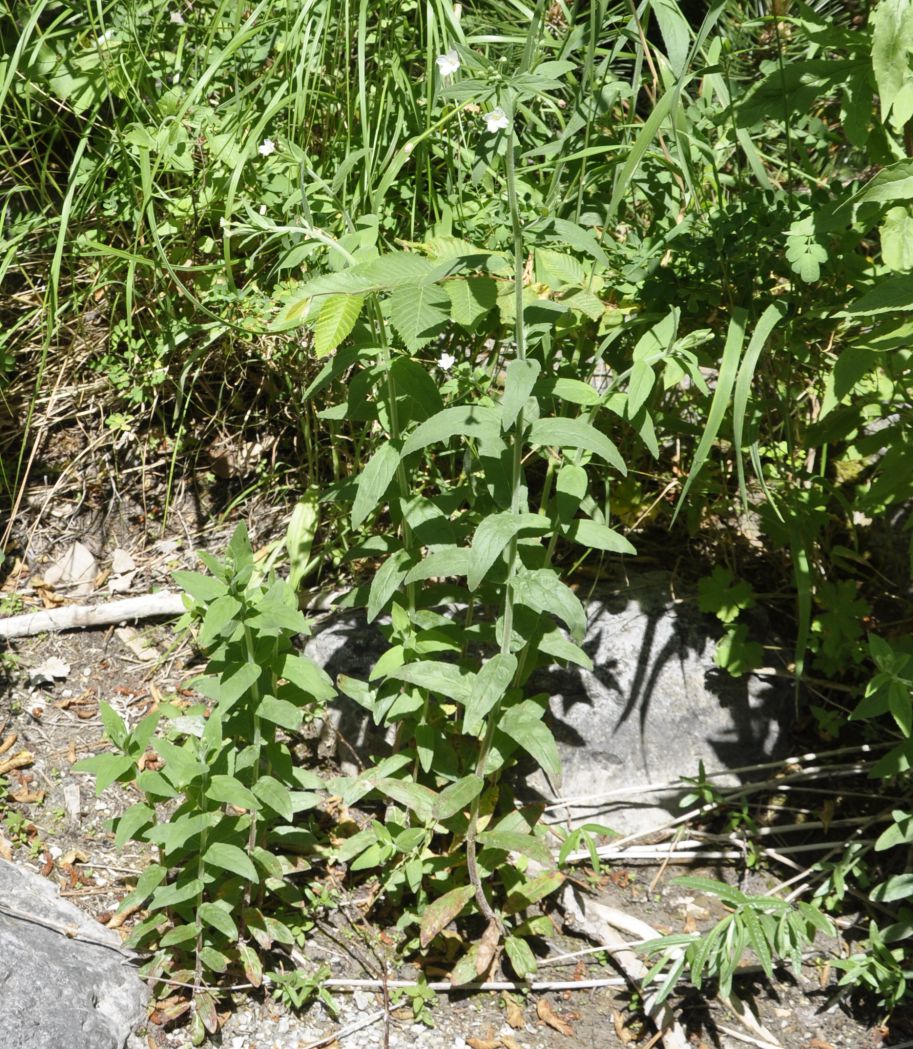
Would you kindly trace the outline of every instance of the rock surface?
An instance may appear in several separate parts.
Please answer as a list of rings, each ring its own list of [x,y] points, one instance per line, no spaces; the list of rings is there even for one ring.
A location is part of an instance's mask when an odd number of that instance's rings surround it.
[[[668,576],[660,572],[631,576],[622,588],[603,587],[584,601],[589,619],[584,648],[594,663],[592,672],[572,666],[539,671],[530,682],[531,691],[548,693],[563,769],[562,784],[550,785],[541,772],[529,767],[524,794],[554,802],[556,797],[581,799],[568,812],[574,825],[595,820],[625,834],[648,832],[675,816],[680,789],[648,794],[637,789],[696,775],[701,760],[707,772],[734,769],[778,757],[790,708],[787,689],[755,676],[734,679],[714,665],[714,620],[700,613],[694,602],[673,599]],[[307,650],[335,679],[339,672],[364,679],[386,646],[378,631],[367,626],[359,613],[343,613],[328,620],[308,643]],[[338,756],[350,775],[357,770],[352,753],[365,762],[374,748],[383,747],[384,738],[355,704],[341,696],[332,715],[340,734]],[[735,774],[717,783],[738,783]]]
[[[55,886],[46,879],[0,859],[0,998],[3,1004],[4,1049],[123,1049],[136,1026],[144,1019],[147,990],[121,949],[119,937],[58,896]]]

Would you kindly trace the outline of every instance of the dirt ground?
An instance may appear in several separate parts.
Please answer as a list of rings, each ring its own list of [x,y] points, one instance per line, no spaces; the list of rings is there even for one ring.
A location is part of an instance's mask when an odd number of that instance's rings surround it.
[[[96,798],[91,777],[71,771],[75,761],[106,747],[98,704],[107,701],[131,724],[183,685],[198,657],[187,641],[177,643],[167,625],[143,622],[127,635],[116,627],[48,634],[10,642],[1,655],[0,760],[9,788],[0,805],[0,853],[52,879],[66,897],[103,922],[108,922],[148,859],[135,844],[116,851],[107,822],[131,802],[118,788]],[[319,1046],[449,1049],[539,1049],[658,1045],[655,1028],[642,1021],[637,999],[604,954],[593,954],[591,941],[567,933],[558,907],[551,912],[557,933],[543,948],[539,979],[581,986],[526,994],[482,993],[438,994],[420,1023],[405,996],[397,1002],[393,990],[386,1019],[382,991],[368,986],[333,990],[338,1015],[318,1004],[298,1014],[263,992],[236,991],[225,994],[223,1030],[208,1045],[232,1049],[302,1049]],[[901,1009],[886,1026],[871,1004],[839,994],[828,961],[846,950],[844,942],[821,942],[798,976],[782,969],[770,983],[754,973],[736,981],[736,992],[756,1021],[746,1020],[708,992],[669,999],[691,1045],[697,1049],[775,1049],[874,1049],[913,1046],[913,1015]],[[198,546],[218,550],[234,525],[229,520],[202,533],[193,525],[197,515],[174,513],[167,535],[156,536],[138,510],[100,528],[72,513],[48,518],[35,531],[0,591],[0,618],[72,597],[67,585],[41,586],[43,575],[79,539],[93,551],[97,568],[86,601],[97,602],[168,587],[172,570],[194,566]],[[661,934],[702,928],[718,918],[713,900],[698,899],[673,882],[681,867],[612,867],[594,885],[595,897],[652,925]],[[333,979],[353,981],[380,978],[376,958],[364,949],[350,919],[329,913],[318,924],[303,951],[309,965],[327,964]],[[188,1045],[187,1028],[157,1024],[154,1013],[136,1043],[152,1049]],[[250,520],[255,545],[278,533],[281,511],[264,510]],[[389,980],[413,978],[414,972],[391,956],[387,960]],[[751,876],[758,892],[775,883],[783,872],[762,870]],[[383,929],[368,931],[381,944]]]

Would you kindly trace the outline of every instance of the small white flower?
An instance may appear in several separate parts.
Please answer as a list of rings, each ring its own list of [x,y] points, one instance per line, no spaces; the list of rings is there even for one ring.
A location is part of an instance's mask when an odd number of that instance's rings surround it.
[[[267,211],[267,208],[265,204],[262,204],[259,209],[259,213],[261,216],[266,215]]]
[[[101,48],[107,47],[108,43],[114,36],[114,32],[112,29],[108,29],[95,40],[96,47]]]
[[[184,25],[185,21],[183,16],[179,10],[171,10],[169,17],[170,23],[178,25]]]
[[[258,151],[260,155],[265,157],[275,153],[276,149],[275,143],[271,139],[267,138],[262,142],[258,148]]]
[[[446,372],[450,370],[456,362],[456,357],[444,351],[439,358],[438,365],[442,371]]]
[[[450,49],[444,54],[437,56],[435,60],[439,71],[442,77],[449,77],[456,73],[459,69],[461,64],[458,52],[454,49]]]
[[[484,114],[484,118],[488,132],[493,134],[501,130],[507,130],[510,126],[510,121],[502,108],[498,106],[486,114]]]

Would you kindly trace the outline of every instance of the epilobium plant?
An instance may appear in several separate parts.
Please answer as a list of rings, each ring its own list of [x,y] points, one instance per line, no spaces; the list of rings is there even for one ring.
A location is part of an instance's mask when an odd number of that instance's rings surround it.
[[[209,701],[182,708],[163,706],[130,729],[111,707],[102,707],[103,724],[118,754],[96,755],[74,767],[95,774],[98,793],[115,781],[131,784],[144,797],[114,821],[116,845],[132,839],[155,846],[159,861],[146,868],[121,908],[143,906],[146,916],[133,931],[129,945],[154,952],[143,973],[193,984],[194,1025],[213,1032],[217,1025],[214,999],[207,985],[231,969],[243,973],[255,987],[264,979],[261,954],[275,942],[292,944],[293,934],[281,915],[299,911],[306,897],[290,875],[308,869],[305,861],[288,857],[313,841],[305,814],[319,802],[320,779],[293,763],[287,735],[320,714],[334,691],[325,673],[294,649],[291,638],[308,630],[288,582],[257,570],[244,526],[237,527],[223,561],[200,554],[211,575],[179,571],[175,577],[187,594],[188,609],[183,625],[194,628],[197,644],[209,655],[206,673],[188,684]]]

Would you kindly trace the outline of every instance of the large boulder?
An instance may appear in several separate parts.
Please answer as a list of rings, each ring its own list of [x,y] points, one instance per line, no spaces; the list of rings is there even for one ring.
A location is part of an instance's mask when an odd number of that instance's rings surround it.
[[[148,993],[115,934],[60,897],[51,881],[0,859],[0,984],[2,988],[4,1047],[12,1049],[122,1049],[145,1016]]]
[[[583,647],[594,663],[592,672],[572,666],[539,671],[530,682],[530,690],[550,696],[551,726],[557,740],[563,768],[562,783],[551,785],[541,771],[522,765],[518,794],[552,803],[559,797],[576,800],[568,807],[551,811],[575,825],[596,821],[625,834],[651,831],[677,814],[681,789],[661,787],[685,776],[695,776],[702,761],[707,772],[734,770],[782,755],[790,706],[787,688],[752,674],[735,680],[714,665],[716,621],[700,613],[693,601],[673,598],[668,575],[656,572],[630,576],[623,586],[601,586],[588,595],[581,591],[589,620]],[[367,625],[359,612],[344,612],[323,622],[306,649],[335,678],[339,672],[364,679],[386,646],[378,631]],[[349,774],[357,769],[353,756],[363,761],[385,748],[386,739],[355,704],[340,696],[331,715],[339,734],[337,756]],[[721,784],[739,783],[738,772],[715,780]]]

